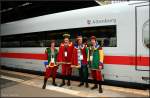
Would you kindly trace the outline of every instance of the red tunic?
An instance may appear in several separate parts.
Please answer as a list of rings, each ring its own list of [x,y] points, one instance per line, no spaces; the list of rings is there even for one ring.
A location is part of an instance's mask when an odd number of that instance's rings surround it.
[[[62,67],[62,74],[63,76],[67,76],[71,75],[72,71],[71,66],[71,56],[72,58],[73,45],[71,41],[68,46],[69,47],[65,47],[64,43],[61,43],[61,44],[59,48],[59,50],[57,58],[57,62],[65,62],[70,63],[70,64],[63,64]],[[65,50],[67,52],[67,56],[65,56]]]
[[[73,50],[73,45],[71,41],[66,49],[67,53],[67,57],[66,58],[64,54],[65,50],[65,46],[64,43],[60,43],[62,44],[60,45],[58,54],[57,58],[57,62],[70,62],[71,63],[72,52]]]
[[[74,47],[72,55],[72,59],[71,62],[72,60],[72,65],[78,65],[78,48],[76,47]],[[81,54],[83,55],[83,59],[82,62],[81,60],[82,64],[87,65],[87,60],[86,47],[84,45],[82,49],[81,47]]]

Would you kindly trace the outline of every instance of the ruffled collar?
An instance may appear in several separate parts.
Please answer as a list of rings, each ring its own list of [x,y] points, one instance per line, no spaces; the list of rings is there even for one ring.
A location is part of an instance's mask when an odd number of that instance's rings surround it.
[[[79,49],[79,45],[75,44],[74,47],[77,49]],[[82,50],[84,48],[84,44],[83,44],[80,46]]]
[[[96,44],[94,47],[94,49],[98,49],[100,46],[97,41]],[[93,47],[92,45],[91,48]]]
[[[72,46],[74,44],[71,42],[69,42],[68,46]],[[61,46],[65,46],[64,43],[65,42],[61,43]]]

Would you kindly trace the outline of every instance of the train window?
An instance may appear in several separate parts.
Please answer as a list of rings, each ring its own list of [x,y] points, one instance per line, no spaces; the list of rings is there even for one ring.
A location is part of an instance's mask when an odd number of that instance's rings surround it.
[[[59,31],[54,31],[56,32],[52,31],[48,31],[50,32],[46,32],[45,41],[45,47],[49,47],[50,45],[50,41],[53,39],[57,40],[56,41],[56,45],[54,46],[57,46],[57,48],[62,41],[63,41],[63,36],[62,38],[63,32]]]
[[[63,36],[62,35],[67,32],[70,33],[71,36],[70,39],[73,43],[75,42],[75,38],[80,32],[83,37],[87,37],[88,39],[88,44],[90,44],[90,40],[89,38],[93,35],[97,37],[97,40],[100,45],[104,47],[116,47],[117,45],[116,28],[115,24],[110,26],[106,26],[94,27],[90,27],[80,28],[70,29],[50,31],[40,32],[30,33],[15,35],[13,35],[3,38],[2,42],[2,46],[5,47],[49,47],[50,45],[50,40],[55,39],[56,41],[56,47],[58,47],[63,40]]]
[[[22,45],[20,46],[25,47],[39,47],[40,46],[40,42],[36,41],[26,41],[22,42]]]
[[[9,47],[20,47],[20,42],[18,41],[15,41],[11,42],[2,42],[1,45],[2,48]]]
[[[13,35],[9,36],[1,36],[1,46],[2,48],[11,47],[20,47],[20,42],[19,37],[21,36],[17,35]]]
[[[148,48],[150,49],[150,40],[149,35],[150,37],[149,30],[149,22],[150,20],[149,20],[145,22],[142,29],[143,39],[144,45]]]
[[[56,41],[56,45],[54,46],[59,47],[60,44],[63,40],[63,36],[61,36],[67,32],[68,34],[69,32],[71,36],[70,39],[72,42],[75,42],[75,37],[76,33],[75,35],[76,29],[67,29],[69,30],[64,30],[58,31],[48,32],[46,33],[46,37],[45,46],[48,47],[50,46],[50,40],[55,39]]]
[[[21,39],[21,46],[24,47],[43,47],[44,45],[44,38],[43,33],[37,32],[39,33],[34,33],[24,34],[20,35],[22,36]]]
[[[8,47],[6,48],[11,47],[11,48],[16,47],[43,47],[45,42],[44,39],[44,33],[39,33],[35,32],[37,33],[31,33],[23,34],[13,35],[5,36],[1,36],[2,40],[1,41],[1,47],[3,48]]]
[[[50,44],[50,40],[52,39],[56,39],[56,46],[58,47],[63,40],[63,39],[62,35],[67,32],[70,33],[71,37],[70,40],[73,42],[75,42],[75,38],[79,32],[83,37],[85,37],[89,38],[93,35],[97,37],[97,40],[100,45],[104,47],[117,47],[117,43],[116,30],[116,26],[114,25],[110,25],[112,26],[105,26],[97,27],[79,28],[71,29],[63,30],[48,32],[46,34],[46,41],[45,45],[47,48]],[[90,40],[88,38],[88,44],[90,44]]]
[[[83,30],[81,31],[83,36],[86,36],[88,38],[93,35],[97,37],[97,40],[100,45],[104,47],[117,47],[117,43],[116,30],[116,26],[114,25],[110,26],[104,26],[98,27],[88,28],[85,30]]]

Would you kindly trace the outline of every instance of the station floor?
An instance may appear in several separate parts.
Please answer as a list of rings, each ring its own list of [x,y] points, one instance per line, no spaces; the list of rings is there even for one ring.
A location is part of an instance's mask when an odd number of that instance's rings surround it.
[[[0,81],[1,97],[140,97],[138,98],[145,97],[149,97],[149,90],[143,90],[127,88],[111,86],[106,85],[102,85],[103,91],[103,93],[98,93],[98,89],[93,90],[89,89],[94,85],[90,83],[89,86],[90,86],[89,88],[81,87],[76,86],[80,83],[77,81],[71,81],[71,86],[62,86],[64,87],[52,86],[51,83],[51,78],[48,80],[46,89],[42,89],[43,81],[43,76],[36,75],[25,73],[10,71],[1,69],[0,73],[1,73]],[[58,85],[61,83],[61,79],[56,79],[56,81]]]

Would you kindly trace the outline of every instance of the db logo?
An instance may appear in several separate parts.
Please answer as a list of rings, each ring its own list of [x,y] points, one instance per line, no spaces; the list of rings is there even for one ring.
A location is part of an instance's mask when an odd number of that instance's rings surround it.
[[[91,20],[87,20],[87,24],[91,24]]]

